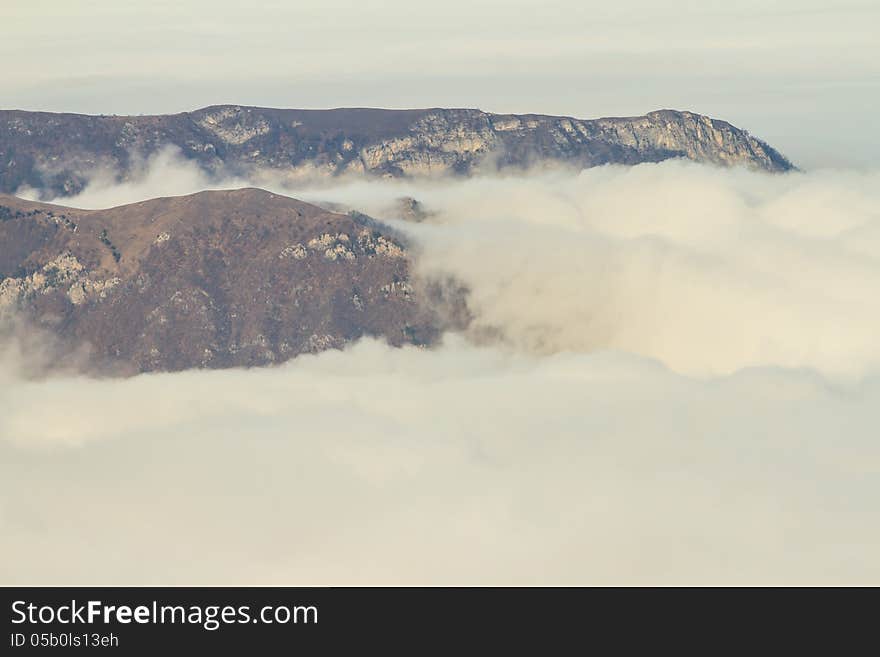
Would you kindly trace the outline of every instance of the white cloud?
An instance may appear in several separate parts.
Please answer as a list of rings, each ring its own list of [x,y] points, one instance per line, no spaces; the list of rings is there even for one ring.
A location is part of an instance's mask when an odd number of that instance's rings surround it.
[[[141,376],[123,381],[60,380],[3,388],[0,428],[0,521],[4,538],[2,582],[299,583],[878,583],[876,516],[878,445],[874,437],[880,385],[876,377],[856,387],[833,388],[818,376],[775,369],[755,370],[709,381],[681,377],[640,358],[614,353],[536,357],[469,346],[455,339],[439,350],[395,349],[367,340],[346,351],[301,358],[277,369]]]
[[[425,276],[453,276],[470,288],[469,305],[476,316],[470,334],[500,336],[511,348],[542,353],[615,349],[657,359],[677,372],[705,376],[728,374],[745,367],[772,366],[815,369],[836,380],[856,380],[880,365],[880,308],[872,303],[880,284],[880,172],[826,171],[780,175],[701,166],[683,160],[629,167],[599,167],[579,173],[535,171],[530,175],[427,182],[349,180],[334,186],[292,187],[273,172],[254,172],[254,179],[213,181],[215,189],[254,184],[312,202],[334,201],[385,219],[411,235],[417,247],[419,272]],[[81,195],[60,201],[87,208],[141,200],[162,193],[192,193],[210,184],[194,165],[164,150],[134,180],[113,186],[107,176],[96,178]],[[417,198],[433,216],[420,225],[398,221],[395,199],[405,194]]]
[[[775,176],[673,163],[590,170],[577,177],[551,174],[433,184],[355,182],[336,189],[287,191],[295,196],[344,202],[391,219],[393,198],[410,193],[436,213],[426,224],[397,223],[417,240],[421,271],[453,274],[470,286],[476,327],[501,333],[502,340],[487,340],[487,330],[451,337],[436,350],[394,349],[369,339],[341,352],[301,357],[280,368],[150,375],[123,380],[85,380],[66,375],[39,381],[21,381],[7,364],[0,369],[0,528],[5,542],[0,582],[155,583],[880,583],[876,424],[880,399],[880,317],[874,301],[880,288],[880,186],[875,173],[827,172]],[[132,198],[145,192],[135,185],[116,192]]]
[[[209,189],[228,189],[246,186],[246,181],[234,178],[214,179],[194,162],[183,158],[178,147],[169,145],[164,147],[145,159],[132,152],[133,163],[131,171],[125,181],[117,181],[117,173],[110,167],[99,167],[92,171],[83,172],[89,181],[84,190],[76,195],[55,198],[53,202],[71,207],[91,209],[108,208],[164,196],[183,195]],[[23,188],[16,191],[16,195],[33,200],[39,199],[41,191],[30,188]]]
[[[699,166],[680,161],[629,168],[605,167],[585,171],[578,176],[544,174],[521,178],[472,179],[461,183],[425,185],[356,183],[342,190],[294,193],[309,198],[330,197],[390,218],[389,200],[404,193],[414,196],[437,213],[431,223],[405,226],[421,246],[419,266],[424,274],[452,274],[471,288],[470,305],[476,316],[475,329],[499,330],[514,348],[548,352],[617,349],[657,359],[677,371],[697,375],[727,374],[745,367],[766,365],[816,369],[833,378],[859,378],[880,364],[880,309],[872,300],[880,289],[880,181],[878,173],[824,172],[772,175]]]

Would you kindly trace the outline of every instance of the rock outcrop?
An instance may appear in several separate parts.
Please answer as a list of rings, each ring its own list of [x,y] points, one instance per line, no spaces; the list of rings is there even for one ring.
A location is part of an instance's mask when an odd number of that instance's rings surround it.
[[[770,171],[786,171],[793,165],[772,147],[726,122],[688,112],[661,110],[639,117],[586,120],[542,115],[500,115],[472,109],[383,110],[379,109],[345,109],[323,110],[268,109],[226,105],[173,115],[151,116],[95,116],[0,110],[0,192],[12,193],[22,187],[31,187],[51,197],[78,193],[96,170],[113,171],[122,179],[131,175],[143,159],[171,144],[211,175],[247,175],[258,169],[295,177],[318,177],[348,174],[383,176],[424,176],[465,175],[478,171],[529,167],[543,161],[581,168],[610,163],[633,164],[679,157],[721,165],[742,165]]]

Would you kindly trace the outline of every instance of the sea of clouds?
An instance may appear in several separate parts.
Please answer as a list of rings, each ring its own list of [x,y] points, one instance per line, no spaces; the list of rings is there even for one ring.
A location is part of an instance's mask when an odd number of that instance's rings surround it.
[[[410,236],[422,276],[453,276],[468,287],[473,326],[432,349],[394,349],[368,338],[345,350],[300,357],[277,368],[145,375],[123,380],[86,379],[65,373],[37,381],[20,376],[34,348],[7,347],[0,368],[0,582],[377,584],[800,583],[880,583],[880,448],[876,432],[880,411],[880,174],[833,170],[779,175],[670,163],[429,183],[341,181],[333,187],[293,186],[263,175],[258,184],[305,200],[340,203],[386,220]],[[100,177],[69,205],[97,207],[214,187],[242,186],[243,180],[214,182],[167,151],[148,164],[142,178],[120,185]],[[430,215],[419,224],[399,218],[395,198],[418,198]]]

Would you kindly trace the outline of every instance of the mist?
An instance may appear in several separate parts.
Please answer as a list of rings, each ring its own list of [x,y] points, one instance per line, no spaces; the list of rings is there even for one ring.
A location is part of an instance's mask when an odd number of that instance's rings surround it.
[[[532,357],[450,341],[438,350],[397,349],[367,339],[347,350],[303,357],[276,369],[141,376],[123,381],[57,380],[4,387],[0,428],[3,552],[0,579],[7,583],[264,583],[283,584],[878,583],[880,535],[876,522],[878,448],[875,431],[880,385],[874,377],[853,388],[834,388],[817,375],[768,368],[707,381],[678,376],[652,361],[617,353]]]
[[[418,273],[424,278],[454,278],[468,287],[472,339],[503,343],[512,350],[546,354],[614,349],[658,360],[677,372],[699,376],[725,375],[746,367],[771,366],[814,369],[835,380],[859,380],[880,365],[880,308],[872,301],[880,287],[880,173],[839,170],[777,174],[711,167],[681,160],[631,167],[603,166],[576,173],[539,168],[521,174],[416,182],[342,178],[318,184],[292,183],[273,171],[254,171],[250,179],[210,180],[194,165],[168,150],[155,156],[139,177],[118,185],[104,172],[97,174],[81,195],[56,201],[89,209],[143,200],[162,194],[185,194],[207,188],[234,188],[249,184],[318,204],[329,202],[379,217],[410,237]],[[428,215],[422,223],[402,220],[398,198],[417,198]]]
[[[334,187],[288,186],[261,173],[259,184],[304,200],[337,202],[386,220],[408,235],[422,277],[453,276],[468,288],[473,325],[433,348],[392,348],[374,339],[266,369],[153,374],[124,379],[89,379],[67,372],[36,381],[22,376],[35,345],[0,360],[0,526],[3,536],[0,581],[7,583],[540,584],[880,584],[879,453],[876,431],[880,401],[880,191],[875,172],[827,171],[773,175],[668,162],[657,164],[430,183],[341,181]],[[170,154],[122,187],[98,178],[71,205],[98,207],[211,185]],[[394,200],[401,196],[417,197],[429,214],[423,222],[404,221]]]
[[[383,218],[394,217],[385,198],[399,193],[416,197],[432,215],[424,224],[395,224],[413,237],[418,247],[417,267],[424,276],[454,276],[470,289],[469,305],[475,317],[471,333],[489,333],[516,350],[550,353],[616,349],[656,359],[678,372],[703,376],[733,373],[739,369],[764,365],[815,369],[834,379],[857,379],[872,372],[880,362],[880,308],[872,301],[880,286],[880,177],[875,173],[828,171],[775,175],[673,162],[632,167],[601,167],[573,176],[562,173],[509,178],[475,179],[454,185],[406,186],[355,184],[335,197]]]

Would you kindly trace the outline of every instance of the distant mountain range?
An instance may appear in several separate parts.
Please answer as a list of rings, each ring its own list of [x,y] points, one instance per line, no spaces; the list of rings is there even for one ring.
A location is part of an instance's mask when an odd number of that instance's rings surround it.
[[[465,325],[467,315],[462,294],[412,280],[409,252],[400,237],[364,215],[336,213],[256,188],[233,191],[209,191],[181,197],[162,198],[105,210],[88,211],[28,201],[0,194],[0,322],[14,318],[55,337],[61,354],[87,345],[87,370],[118,374],[203,367],[251,366],[278,363],[296,355],[341,346],[363,335],[382,336],[392,344],[431,344],[444,328]]]
[[[143,159],[172,144],[210,175],[247,175],[266,170],[290,177],[331,177],[345,174],[400,177],[466,175],[479,171],[518,169],[548,162],[580,168],[612,163],[635,164],[679,157],[719,165],[743,165],[769,171],[785,171],[794,167],[785,157],[765,143],[726,122],[689,112],[661,110],[640,117],[584,119],[532,114],[493,114],[474,109],[426,109],[414,110],[346,109],[316,110],[276,109],[222,105],[179,114],[152,116],[95,116],[7,110],[0,111],[0,192],[13,193],[24,186],[35,189],[47,196],[71,195],[81,191],[95,170],[113,171],[121,180],[129,177]]]

